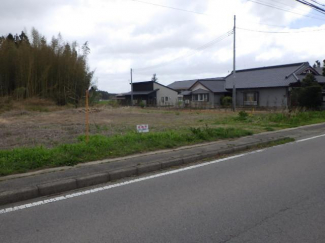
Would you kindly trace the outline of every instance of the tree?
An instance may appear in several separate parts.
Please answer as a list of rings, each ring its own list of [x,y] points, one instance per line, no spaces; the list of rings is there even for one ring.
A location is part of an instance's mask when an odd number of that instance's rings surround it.
[[[13,98],[20,99],[32,97],[48,98],[53,99],[58,105],[64,105],[71,102],[77,106],[85,96],[85,91],[89,88],[95,71],[90,71],[87,62],[87,57],[90,52],[87,41],[82,47],[80,51],[77,51],[78,47],[76,42],[70,43],[64,42],[61,35],[52,38],[51,42],[48,44],[46,38],[33,28],[31,32],[30,38],[23,32],[19,35],[8,34],[6,37],[0,35],[0,96],[12,96]]]
[[[313,74],[307,74],[307,76],[303,79],[301,83],[301,87],[297,88],[294,88],[292,94],[292,104],[294,104],[301,107],[305,107],[311,109],[315,109],[321,106],[322,104],[322,89],[321,85],[317,82]]]
[[[153,76],[151,80],[151,81],[156,82],[158,81],[158,79],[156,75],[157,74],[153,74]]]
[[[316,60],[314,66],[313,64],[313,68],[320,67],[321,67],[321,64],[319,60]]]
[[[99,91],[97,87],[97,86],[93,85],[89,91],[89,104],[92,105],[93,105],[99,102],[102,97],[102,95]]]

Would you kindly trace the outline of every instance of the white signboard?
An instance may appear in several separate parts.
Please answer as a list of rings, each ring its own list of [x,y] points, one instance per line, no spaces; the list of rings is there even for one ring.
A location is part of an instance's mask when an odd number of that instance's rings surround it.
[[[144,133],[149,132],[149,125],[147,124],[143,124],[141,125],[137,125],[137,131],[140,133]]]

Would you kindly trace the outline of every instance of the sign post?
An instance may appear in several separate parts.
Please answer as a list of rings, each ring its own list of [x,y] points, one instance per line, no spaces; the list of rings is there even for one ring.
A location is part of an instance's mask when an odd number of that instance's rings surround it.
[[[143,125],[139,125],[135,126],[137,127],[137,132],[140,133],[145,133],[149,132],[149,125],[147,124],[141,124]]]

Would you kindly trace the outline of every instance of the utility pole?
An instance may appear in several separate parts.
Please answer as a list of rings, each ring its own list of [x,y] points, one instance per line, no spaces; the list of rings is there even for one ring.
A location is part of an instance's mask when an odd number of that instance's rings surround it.
[[[232,92],[233,110],[235,113],[236,109],[236,14],[234,17],[234,28],[233,32],[234,36],[233,51],[233,88]]]
[[[132,68],[131,69],[131,106],[133,106],[133,81]]]

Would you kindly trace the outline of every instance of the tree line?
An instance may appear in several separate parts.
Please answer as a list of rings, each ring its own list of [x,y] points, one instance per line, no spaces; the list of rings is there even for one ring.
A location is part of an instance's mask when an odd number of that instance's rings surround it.
[[[20,35],[16,35],[0,36],[0,97],[10,96],[16,99],[23,99],[32,97],[49,98],[54,100],[59,105],[64,105],[71,102],[77,106],[84,97],[86,91],[90,86],[94,71],[90,71],[87,62],[87,57],[90,51],[87,42],[80,47],[76,42],[70,43],[63,41],[60,34],[56,37],[52,37],[51,41],[48,43],[45,37],[40,34],[37,30],[33,28],[29,37],[22,31]]]

